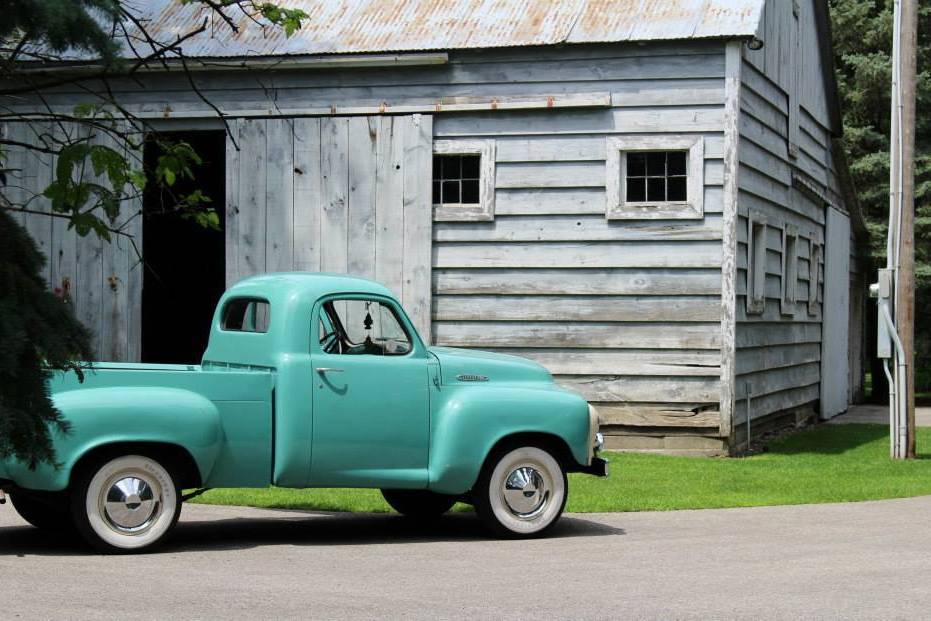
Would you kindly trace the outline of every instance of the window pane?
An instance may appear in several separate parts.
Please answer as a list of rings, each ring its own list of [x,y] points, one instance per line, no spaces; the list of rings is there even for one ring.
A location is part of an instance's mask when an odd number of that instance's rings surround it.
[[[224,308],[222,316],[222,329],[229,331],[252,332],[264,333],[268,331],[270,316],[269,305],[267,301],[251,298],[239,298],[228,301]]]
[[[433,160],[433,179],[441,179],[442,162],[443,156],[439,155],[434,155]]]
[[[442,181],[442,203],[461,203],[460,190],[460,183],[457,179],[456,181]]]
[[[437,178],[433,182],[433,197],[432,199],[434,204],[439,204],[442,202],[441,195],[441,183]]]
[[[654,152],[652,153],[647,153],[647,174],[650,176],[664,176],[666,173],[666,152]]]
[[[330,344],[327,338],[327,353],[338,353],[346,355],[402,355],[411,351],[411,341],[394,312],[390,307],[377,301],[352,299],[335,301],[325,304],[324,313],[332,313],[338,318],[340,326],[336,344]]]
[[[479,179],[480,173],[480,155],[464,155],[462,158],[462,179]]]
[[[461,158],[458,156],[444,156],[442,159],[442,179],[446,180],[453,179],[459,179],[461,171]]]
[[[665,178],[647,178],[647,200],[651,202],[661,202],[666,200],[665,189]]]
[[[683,202],[687,200],[687,184],[686,177],[670,177],[667,181],[667,200],[672,201]]]
[[[627,202],[644,202],[646,199],[646,180],[642,178],[627,179]]]
[[[646,176],[646,154],[642,153],[632,153],[634,152],[626,154],[627,164],[627,173],[628,177]]]
[[[682,151],[674,151],[668,153],[667,160],[667,174],[671,176],[676,175],[686,175],[686,152]]]
[[[463,181],[462,180],[461,202],[465,204],[479,204],[479,179],[468,179]]]

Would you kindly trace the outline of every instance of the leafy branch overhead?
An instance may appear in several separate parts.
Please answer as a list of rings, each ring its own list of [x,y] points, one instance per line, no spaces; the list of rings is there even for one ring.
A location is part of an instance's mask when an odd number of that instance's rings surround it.
[[[0,209],[67,219],[69,227],[82,236],[92,233],[109,242],[115,234],[128,236],[126,224],[140,213],[126,207],[126,202],[138,199],[148,184],[156,184],[170,200],[160,210],[175,211],[205,227],[218,228],[220,219],[209,196],[197,189],[180,194],[172,191],[179,179],[194,179],[194,168],[202,161],[190,144],[168,140],[143,120],[125,109],[113,95],[111,80],[136,77],[138,70],[172,61],[180,62],[191,89],[202,97],[196,79],[187,69],[182,43],[206,30],[208,21],[196,21],[172,40],[160,40],[150,34],[132,2],[121,0],[10,0],[4,10],[5,19],[0,25],[0,123],[18,122],[27,129],[25,137],[14,137],[0,132]],[[203,14],[237,32],[243,19],[293,35],[307,17],[305,11],[252,0],[182,0],[182,4],[201,6]],[[33,195],[23,195],[23,184],[16,183],[21,171],[10,163],[13,148],[35,153],[55,165],[52,182]],[[66,85],[85,93],[87,99],[65,111],[48,100],[51,89]],[[146,169],[141,153],[145,141],[154,142],[161,154],[152,170]],[[55,64],[79,56],[84,69],[66,72],[52,70]]]

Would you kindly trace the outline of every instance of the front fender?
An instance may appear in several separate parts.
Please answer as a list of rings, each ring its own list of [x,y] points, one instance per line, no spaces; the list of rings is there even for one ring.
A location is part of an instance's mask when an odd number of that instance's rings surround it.
[[[8,476],[16,485],[28,489],[59,491],[68,487],[74,465],[87,453],[99,447],[116,443],[135,442],[165,443],[182,447],[188,451],[196,463],[203,480],[207,480],[221,448],[222,434],[219,413],[214,404],[203,396],[183,389],[151,387],[113,387],[64,391],[53,395],[53,402],[72,426],[67,434],[55,432],[53,438],[58,468],[44,463],[32,471],[22,462],[7,463]]]
[[[537,433],[553,435],[564,440],[578,464],[586,464],[588,459],[590,426],[589,409],[586,401],[573,393],[556,388],[544,389],[483,384],[471,386],[444,386],[441,391],[446,396],[441,406],[434,411],[430,460],[430,489],[441,493],[454,494],[465,493],[473,487],[488,454],[498,442],[508,436],[520,433]]]

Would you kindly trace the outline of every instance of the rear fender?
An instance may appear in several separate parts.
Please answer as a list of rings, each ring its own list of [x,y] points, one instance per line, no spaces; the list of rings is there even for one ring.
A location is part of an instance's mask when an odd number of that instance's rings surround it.
[[[32,471],[22,462],[7,463],[8,476],[19,487],[38,490],[59,491],[68,487],[75,464],[91,451],[115,443],[160,443],[181,447],[191,455],[204,481],[208,479],[221,449],[222,435],[219,412],[213,403],[201,395],[182,389],[152,387],[114,387],[66,391],[53,395],[53,401],[72,427],[68,433],[53,432],[58,468],[44,463]]]
[[[560,439],[567,445],[574,459],[580,464],[586,464],[588,457],[589,417],[588,404],[578,395],[557,389],[539,389],[482,384],[475,386],[444,386],[441,391],[449,393],[442,406],[434,412],[430,458],[430,490],[449,494],[463,494],[472,488],[488,455],[497,443],[510,436],[527,433],[542,434]]]

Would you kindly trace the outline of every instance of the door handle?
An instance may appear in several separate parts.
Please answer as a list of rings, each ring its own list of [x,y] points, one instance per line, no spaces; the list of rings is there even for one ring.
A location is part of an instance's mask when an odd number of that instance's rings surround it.
[[[323,367],[319,367],[315,369],[317,373],[321,374],[332,373],[339,373],[343,372],[343,369],[337,368]]]

